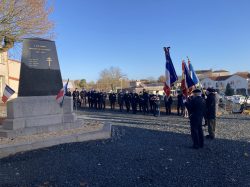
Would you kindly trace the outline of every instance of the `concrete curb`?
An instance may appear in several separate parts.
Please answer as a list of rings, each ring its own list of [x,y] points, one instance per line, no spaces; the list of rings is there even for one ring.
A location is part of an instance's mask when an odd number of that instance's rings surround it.
[[[21,143],[17,143],[10,146],[8,145],[1,145],[0,148],[0,158],[3,158],[19,152],[28,151],[52,146],[67,143],[78,142],[82,142],[86,141],[103,139],[107,139],[111,137],[111,124],[109,123],[104,123],[102,129],[95,131],[87,132],[83,133],[79,133],[57,137],[52,137],[45,140],[37,141],[26,141]]]

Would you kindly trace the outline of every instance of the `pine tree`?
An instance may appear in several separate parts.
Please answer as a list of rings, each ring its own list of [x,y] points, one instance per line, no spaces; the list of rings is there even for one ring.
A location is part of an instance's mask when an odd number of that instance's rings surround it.
[[[234,95],[234,91],[231,87],[229,83],[226,85],[225,95],[228,96],[230,96]]]

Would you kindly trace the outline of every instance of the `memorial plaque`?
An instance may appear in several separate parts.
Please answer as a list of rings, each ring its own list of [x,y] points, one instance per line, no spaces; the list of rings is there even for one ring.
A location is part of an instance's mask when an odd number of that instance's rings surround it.
[[[28,39],[24,39],[23,44],[21,63],[20,79],[19,86],[18,96],[42,96],[57,95],[60,89],[63,87],[59,63],[58,60],[55,42],[53,41],[37,38],[30,38]]]

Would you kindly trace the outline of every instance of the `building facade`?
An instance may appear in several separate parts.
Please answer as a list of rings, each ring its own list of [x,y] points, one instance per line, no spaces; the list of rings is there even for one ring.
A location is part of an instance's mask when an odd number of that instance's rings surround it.
[[[11,98],[16,98],[18,94],[18,90],[20,73],[20,65],[21,65],[19,61],[8,59],[8,55],[7,52],[3,52],[5,53],[0,53],[0,97],[2,97],[4,89],[6,84],[10,86],[15,92],[16,93],[12,95]],[[2,102],[1,99],[0,102]]]
[[[212,77],[208,77],[201,80],[201,83],[205,89],[209,87],[213,88],[220,92],[225,92],[227,84],[229,84],[234,91],[236,93],[249,95],[250,93],[250,74],[246,75],[248,76],[243,76],[239,74],[235,74],[231,75],[225,76]]]
[[[0,53],[0,97],[2,97],[4,88],[5,88],[5,84],[8,84],[8,77],[9,71],[8,73],[9,68],[8,67],[8,59],[7,52],[2,52],[4,53]]]

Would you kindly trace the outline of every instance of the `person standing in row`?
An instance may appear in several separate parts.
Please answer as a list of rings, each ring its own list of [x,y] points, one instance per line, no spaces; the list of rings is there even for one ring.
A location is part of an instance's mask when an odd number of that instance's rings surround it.
[[[109,98],[111,110],[114,110],[115,109],[116,95],[114,92],[115,91],[112,91],[109,96]]]
[[[130,104],[131,96],[127,90],[126,93],[124,95],[124,100],[126,108],[127,114],[130,110]]]
[[[71,93],[70,88],[68,88],[66,94],[65,95],[69,97],[71,97]]]
[[[152,102],[153,106],[153,112],[154,116],[159,116],[160,114],[160,98],[159,91],[156,91],[156,94],[151,97]]]
[[[124,100],[124,95],[122,91],[120,91],[118,95],[118,101],[120,112],[124,111],[123,110]]]
[[[149,98],[150,112],[153,113],[154,113],[154,98],[153,100],[154,95],[152,92],[150,95],[149,93]]]
[[[106,91],[105,93],[102,89],[101,96],[101,109],[105,110],[106,108],[106,100],[107,96]]]
[[[179,115],[183,116],[184,108],[185,107],[183,101],[184,97],[182,93],[180,92],[177,96],[177,115]]]
[[[192,91],[193,95],[189,97],[190,98],[186,101],[185,99],[184,102],[186,107],[187,107],[189,114],[191,131],[191,135],[193,143],[193,144],[192,148],[196,149],[203,148],[204,144],[204,138],[202,126],[202,122],[204,117],[205,117],[206,111],[206,105],[205,101],[201,96],[201,90],[197,89],[196,89]]]
[[[173,102],[172,96],[170,94],[169,96],[165,95],[164,98],[165,107],[166,111],[166,115],[171,115],[171,106]]]
[[[83,87],[82,90],[80,93],[81,102],[81,106],[84,107],[86,106],[87,98],[86,100],[87,94],[87,92]]]
[[[79,92],[77,88],[75,88],[75,92],[74,90],[72,95],[73,97],[73,107],[75,107],[75,109],[80,101],[79,100]]]
[[[133,114],[136,114],[137,110],[137,105],[139,101],[139,96],[135,91],[134,89],[133,92],[131,95],[131,103]]]
[[[139,95],[139,103],[138,101],[139,105],[139,112],[142,112],[143,108],[144,98],[143,99],[143,94],[140,90]]]
[[[210,134],[205,137],[209,139],[214,139],[215,137],[216,119],[216,97],[215,90],[212,88],[208,88],[206,91],[207,98],[206,101],[206,120],[208,127],[208,132]]]
[[[143,111],[144,115],[147,111],[148,114],[149,110],[148,112],[149,109],[148,108],[149,96],[145,89],[143,89]]]

